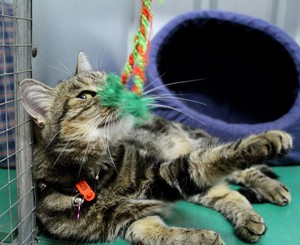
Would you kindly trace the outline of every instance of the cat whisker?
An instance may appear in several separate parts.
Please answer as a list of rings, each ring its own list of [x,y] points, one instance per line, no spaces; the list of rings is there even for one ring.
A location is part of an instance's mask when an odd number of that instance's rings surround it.
[[[206,124],[193,116],[181,110],[174,107],[164,105],[160,104],[150,104],[148,105],[155,107],[153,108],[157,107],[164,108],[176,111],[181,113],[191,118],[204,125],[206,125]]]
[[[63,151],[62,149],[60,153],[53,164],[53,169],[55,167],[60,158],[64,152],[64,148],[67,147],[68,144],[70,140],[65,144],[65,145],[63,149]]]
[[[117,169],[115,163],[112,157],[110,149],[109,137],[106,137],[107,141],[107,149],[109,157],[113,167],[114,167],[117,172],[119,171]],[[113,115],[112,113],[107,119],[106,123],[105,124],[105,128],[107,132],[108,135],[109,132],[109,126],[110,126],[108,122],[112,119]]]
[[[95,123],[94,124],[94,128],[93,126],[92,131],[96,129],[100,123],[105,119],[103,118],[102,118],[100,114],[98,115],[94,118],[88,121],[87,123],[88,123],[94,120],[97,122]],[[84,154],[85,156],[89,154],[89,147],[92,141],[92,140],[88,138],[92,136],[91,135],[89,132],[85,132],[85,136],[82,137],[89,139],[87,141],[88,143],[85,150],[85,154]],[[84,161],[80,164],[80,167],[78,173],[78,178],[80,175],[81,171],[83,167]]]
[[[170,96],[151,96],[151,98],[153,98],[155,100],[166,100],[177,99],[177,100],[189,102],[202,105],[204,106],[208,106],[207,105],[206,103],[194,100],[183,98],[176,96],[168,95]]]
[[[77,178],[79,178],[81,173],[82,167],[83,169],[83,162],[84,164],[83,160],[82,163],[81,162],[78,172],[78,174]]]
[[[72,74],[67,71],[64,70],[60,68],[50,65],[48,67],[52,69],[54,69],[60,71],[69,76],[72,76]]]
[[[93,63],[95,68],[98,69],[98,58],[100,50],[98,46],[97,50],[94,55],[93,59]]]
[[[99,114],[94,118],[90,119],[87,123],[88,125],[91,121],[93,126],[94,125],[92,128],[91,132],[92,130],[92,132],[99,127],[99,125],[103,122],[105,118],[102,117],[101,114]],[[92,139],[89,139],[90,138],[94,135],[90,133],[89,132],[91,131],[87,131],[86,133],[85,131],[86,137],[87,139],[88,137],[88,140],[87,141],[89,142],[88,146],[90,143],[91,141],[92,143]]]
[[[57,61],[63,66],[61,67],[65,68],[66,72],[67,72],[71,75],[69,76],[73,76],[73,72],[71,72],[69,68],[60,60]]]
[[[205,78],[201,78],[203,79],[193,79],[189,80],[181,81],[165,84],[158,86],[154,87],[154,88],[147,91],[142,95],[146,95],[148,94],[156,91],[160,89],[161,88],[170,86],[180,84],[186,83],[190,83],[199,81],[203,81],[207,79]]]
[[[108,124],[112,117],[110,114],[106,119],[104,126],[105,131],[106,133],[106,137],[105,138],[108,142],[110,138],[109,137],[109,126],[108,125],[110,124]]]
[[[159,93],[155,92],[150,95],[148,96],[155,96],[153,95],[160,96],[174,96],[174,94],[166,93]],[[181,94],[177,93],[176,92],[176,96],[188,96],[191,94],[189,93],[179,93]]]
[[[44,150],[45,153],[46,151],[51,144],[57,136],[58,136],[61,131],[62,130],[58,130],[58,132],[54,135],[46,146]]]
[[[74,150],[66,149],[69,144],[75,137],[74,135],[72,138],[70,138],[64,146],[63,149],[61,149],[59,154],[54,163],[53,162],[53,167],[55,167],[55,166],[58,162],[61,157],[63,156],[63,154],[69,153],[73,153],[75,151],[76,153],[76,148],[72,149]]]
[[[166,72],[165,72],[160,76],[158,77],[148,84],[144,84],[147,86],[144,86],[144,90],[145,90],[154,83],[158,80],[165,76],[168,72],[167,70]]]
[[[63,154],[69,152],[66,149],[70,142],[76,137],[79,130],[81,130],[81,128],[78,129],[72,134],[70,138],[64,146],[63,149],[59,150],[61,151],[53,164],[53,168],[55,166]],[[84,124],[89,124],[93,119],[94,121],[94,118],[93,118],[89,120]]]
[[[109,144],[108,143],[108,147],[107,148],[111,163],[112,163],[112,165],[118,174],[118,168],[117,170],[116,165],[111,154],[111,152]]]
[[[107,45],[104,50],[100,61],[100,65],[99,68],[102,69],[103,68],[103,64],[104,58],[107,52],[108,48]]]

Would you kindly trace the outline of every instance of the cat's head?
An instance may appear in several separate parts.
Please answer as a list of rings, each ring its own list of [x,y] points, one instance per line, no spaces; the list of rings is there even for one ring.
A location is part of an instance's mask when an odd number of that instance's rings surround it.
[[[73,77],[58,84],[55,88],[51,88],[40,82],[32,79],[23,80],[20,84],[20,94],[24,107],[41,130],[40,142],[44,147],[54,149],[59,155],[62,151],[71,153],[76,148],[84,152],[88,152],[93,150],[105,149],[108,142],[113,142],[119,139],[130,131],[133,125],[133,121],[130,116],[119,118],[118,113],[118,108],[113,107],[101,106],[101,99],[97,94],[97,89],[106,86],[106,75],[104,72],[92,71],[91,66],[84,54],[80,53],[78,57],[77,74]],[[82,152],[73,152],[73,154],[79,154]]]

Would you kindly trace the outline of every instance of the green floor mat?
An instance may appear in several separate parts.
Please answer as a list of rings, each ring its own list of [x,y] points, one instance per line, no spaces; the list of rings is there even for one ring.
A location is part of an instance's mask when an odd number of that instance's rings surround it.
[[[260,204],[254,205],[254,209],[263,217],[268,227],[267,233],[262,237],[260,241],[255,244],[260,245],[300,245],[300,197],[299,193],[300,189],[300,166],[295,167],[278,167],[274,168],[275,172],[279,175],[283,183],[285,183],[289,188],[292,194],[292,201],[287,207],[281,207],[270,204]],[[165,221],[170,225],[174,226],[211,229],[220,233],[227,245],[240,245],[247,244],[240,241],[235,235],[231,225],[224,219],[222,215],[213,210],[193,204],[182,201],[175,204],[170,217]],[[38,236],[39,244],[45,245],[56,244],[75,244],[57,240],[44,236]],[[120,239],[119,239],[112,243],[95,243],[100,245],[109,244],[123,245],[130,244]]]
[[[266,235],[256,244],[259,245],[300,245],[300,231],[299,233],[300,224],[300,166],[294,167],[278,167],[274,168],[275,172],[280,175],[281,179],[289,188],[292,194],[292,201],[287,207],[280,207],[270,204],[262,204],[254,205],[255,210],[262,215],[268,227]],[[246,244],[237,239],[230,224],[216,211],[193,204],[181,201],[177,203],[172,210],[172,213],[166,221],[169,225],[187,227],[210,229],[214,230],[220,233],[224,241],[229,245],[239,245]],[[0,169],[0,241],[6,236],[5,242],[10,242],[16,237],[16,227],[18,223],[17,216],[17,196],[16,187],[15,170],[10,170],[9,172],[5,169]],[[66,242],[53,239],[46,236],[38,236],[39,244],[51,245],[49,244],[69,244]],[[122,245],[129,244],[120,239],[110,244]],[[98,243],[101,244],[108,244],[110,243]]]
[[[18,222],[17,209],[17,199],[16,176],[16,170],[0,169],[0,245],[2,241],[3,242],[7,243],[11,242],[17,235],[17,226]]]

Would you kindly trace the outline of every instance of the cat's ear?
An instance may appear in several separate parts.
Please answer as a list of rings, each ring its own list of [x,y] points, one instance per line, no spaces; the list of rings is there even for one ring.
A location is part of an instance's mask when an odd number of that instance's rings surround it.
[[[92,72],[92,68],[90,63],[86,56],[83,52],[80,52],[78,56],[77,65],[76,75],[77,74],[78,74],[82,72]]]
[[[32,79],[26,79],[22,81],[19,86],[20,95],[23,105],[26,110],[31,116],[39,127],[43,127],[47,119],[46,116],[47,109],[50,107],[53,97],[53,89],[36,80]]]

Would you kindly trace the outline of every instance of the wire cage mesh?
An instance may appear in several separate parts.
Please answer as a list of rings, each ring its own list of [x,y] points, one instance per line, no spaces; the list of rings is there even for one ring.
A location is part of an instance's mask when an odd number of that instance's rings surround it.
[[[32,180],[31,169],[32,142],[31,125],[30,119],[22,107],[18,92],[18,84],[21,80],[31,77],[31,52],[32,48],[31,35],[31,27],[32,23],[31,12],[31,0],[0,0],[0,112],[1,116],[0,127],[0,244],[34,244],[35,219],[34,214],[34,184]]]

